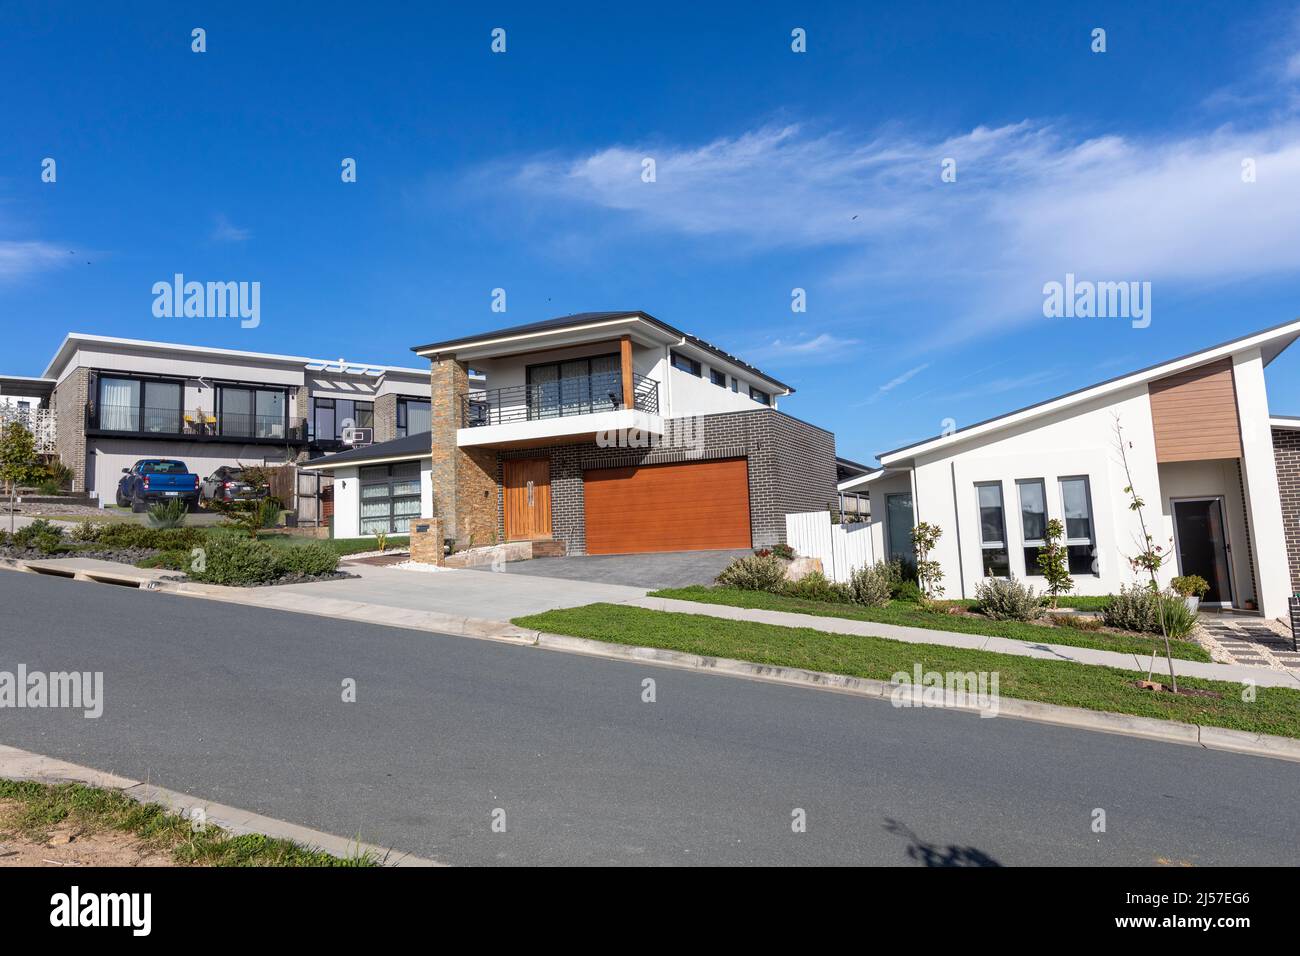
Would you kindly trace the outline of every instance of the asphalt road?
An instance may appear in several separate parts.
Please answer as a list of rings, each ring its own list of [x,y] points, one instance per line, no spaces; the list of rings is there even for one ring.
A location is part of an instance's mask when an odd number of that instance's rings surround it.
[[[1300,824],[1300,765],[1017,721],[930,710],[898,710],[881,701],[689,672],[0,571],[0,669],[104,671],[106,710],[98,720],[61,710],[0,710],[0,741],[319,828],[457,864],[901,864],[958,865],[1220,863],[1295,865]],[[344,678],[357,680],[357,702],[341,701]],[[656,680],[656,703],[642,702],[642,679]],[[795,808],[806,811],[806,833],[791,831]],[[1106,832],[1091,830],[1095,807],[1106,811]],[[492,831],[493,811],[504,811],[505,833]]]

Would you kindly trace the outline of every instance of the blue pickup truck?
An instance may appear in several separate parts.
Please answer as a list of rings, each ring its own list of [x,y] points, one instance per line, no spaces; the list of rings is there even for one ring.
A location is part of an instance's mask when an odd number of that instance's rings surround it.
[[[116,493],[116,502],[119,507],[131,506],[133,513],[145,512],[151,504],[177,499],[185,501],[190,510],[195,510],[198,504],[200,479],[198,475],[191,473],[185,463],[178,460],[158,459],[144,459],[136,461],[130,468],[124,468]]]

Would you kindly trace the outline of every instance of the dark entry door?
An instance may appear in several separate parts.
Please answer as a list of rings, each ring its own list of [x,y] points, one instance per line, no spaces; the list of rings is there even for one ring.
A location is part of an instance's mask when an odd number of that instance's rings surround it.
[[[1216,498],[1173,502],[1179,557],[1179,568],[1182,575],[1199,575],[1209,583],[1209,590],[1202,601],[1209,604],[1231,604],[1233,599],[1229,571],[1229,550],[1225,531],[1221,501]]]

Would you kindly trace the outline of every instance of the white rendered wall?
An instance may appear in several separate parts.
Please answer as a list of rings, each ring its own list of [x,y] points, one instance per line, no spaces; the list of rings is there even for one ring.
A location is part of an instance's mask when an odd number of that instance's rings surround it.
[[[1259,608],[1266,617],[1285,618],[1288,612],[1287,599],[1291,593],[1289,567],[1286,550],[1280,494],[1273,449],[1262,358],[1256,349],[1233,356],[1233,370],[1243,448],[1243,470],[1259,594]]]

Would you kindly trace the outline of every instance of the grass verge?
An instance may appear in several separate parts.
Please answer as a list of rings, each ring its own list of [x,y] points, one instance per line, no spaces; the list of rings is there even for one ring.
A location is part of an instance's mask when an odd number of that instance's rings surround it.
[[[309,849],[291,841],[258,834],[233,836],[211,823],[195,833],[190,822],[157,804],[142,804],[115,790],[72,784],[49,785],[35,782],[0,779],[0,799],[18,801],[18,807],[0,820],[0,831],[40,841],[48,839],[50,830],[66,821],[87,832],[114,830],[130,834],[150,848],[170,853],[178,865],[292,867],[367,867],[379,865],[368,854],[345,859]]]
[[[1002,621],[929,611],[909,602],[894,601],[882,609],[804,599],[766,592],[717,587],[692,586],[654,591],[649,596],[739,607],[780,611],[906,626],[942,631],[1001,637],[1036,643],[1046,643],[1149,655],[1155,645],[1154,639],[1144,636],[1082,630],[1067,626],[1052,627],[1013,621]],[[1190,640],[1170,641],[1172,657],[1207,663],[1211,658],[1205,649]],[[1163,657],[1163,639],[1157,638],[1160,652]]]
[[[1089,665],[874,638],[652,610],[623,605],[596,604],[516,618],[513,623],[526,628],[619,644],[648,647],[888,681],[898,671],[910,672],[918,661],[924,671],[999,673],[999,694],[1011,698],[1300,738],[1300,691],[1269,687],[1254,688],[1255,701],[1245,702],[1241,684],[1180,677],[1178,685],[1221,692],[1223,699],[1183,696],[1139,690],[1130,683],[1146,674]]]

